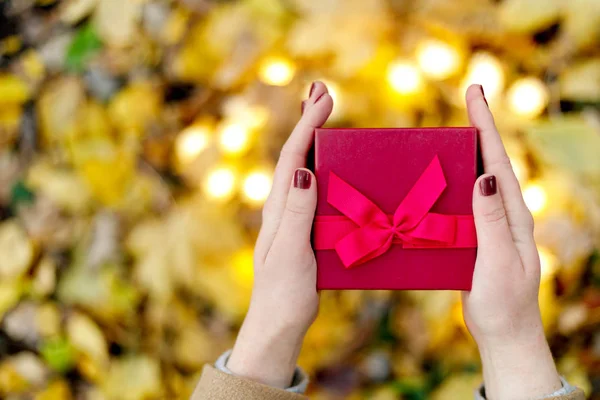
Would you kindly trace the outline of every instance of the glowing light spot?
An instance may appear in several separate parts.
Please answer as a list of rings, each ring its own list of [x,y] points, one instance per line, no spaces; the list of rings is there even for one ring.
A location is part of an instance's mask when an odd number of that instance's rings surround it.
[[[470,84],[479,84],[483,86],[486,98],[489,102],[494,100],[501,92],[504,86],[504,72],[501,63],[495,56],[489,53],[482,52],[474,55],[471,60],[467,69],[467,73],[461,86],[461,91],[460,95],[464,96],[465,91]]]
[[[527,206],[531,212],[534,216],[539,214],[545,209],[547,202],[547,196],[546,192],[543,187],[537,184],[530,184],[524,189],[523,193],[523,197]]]
[[[220,147],[225,153],[232,154],[241,154],[249,150],[250,140],[250,133],[247,127],[239,123],[226,123],[221,129],[219,143]]]
[[[416,66],[406,61],[396,61],[388,66],[387,79],[389,84],[398,93],[405,95],[413,94],[419,91],[423,83],[421,75]]]
[[[177,159],[183,164],[187,164],[195,159],[209,144],[210,131],[207,126],[199,125],[191,125],[183,130],[177,138],[175,145],[175,151]]]
[[[233,196],[236,182],[236,175],[232,168],[226,167],[218,167],[208,173],[204,185],[204,190],[208,196],[214,199],[225,200],[229,199]]]
[[[510,108],[515,114],[529,118],[534,118],[541,114],[547,105],[549,100],[549,95],[548,90],[542,81],[536,78],[529,77],[517,80],[513,84],[509,90],[507,96],[508,103]]]
[[[432,39],[422,42],[417,49],[417,59],[420,68],[426,76],[435,79],[445,79],[451,76],[458,71],[461,63],[460,55],[457,50],[448,44],[442,41]]]
[[[243,183],[243,194],[248,203],[255,204],[263,204],[270,192],[273,178],[271,172],[259,171],[248,174]]]
[[[290,83],[294,76],[296,71],[295,65],[289,60],[282,58],[269,58],[262,62],[259,68],[259,76],[262,81],[267,84],[277,86],[284,86]]]

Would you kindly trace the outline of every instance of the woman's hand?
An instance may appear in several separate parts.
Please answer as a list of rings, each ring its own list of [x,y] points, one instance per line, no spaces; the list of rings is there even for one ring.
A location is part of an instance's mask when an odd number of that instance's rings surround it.
[[[487,398],[513,400],[535,398],[547,395],[561,388],[561,383],[544,334],[538,302],[538,293],[540,281],[540,262],[533,234],[533,219],[523,200],[520,188],[486,102],[481,85],[472,85],[468,90],[466,96],[469,117],[473,126],[478,129],[485,174],[478,179],[474,188],[473,205],[478,241],[478,253],[471,292],[463,292],[463,311],[466,324],[478,345],[482,360]]]
[[[313,142],[314,129],[323,125],[332,111],[333,101],[324,84],[316,81],[311,88],[309,98],[302,103],[302,116],[283,148],[275,171],[273,187],[263,210],[263,224],[256,244],[254,256],[254,285],[250,307],[227,365],[233,373],[271,386],[283,388],[290,386],[304,335],[316,317],[318,312],[319,298],[316,288],[316,264],[310,238],[317,198],[316,180],[313,174],[305,168],[307,153]]]

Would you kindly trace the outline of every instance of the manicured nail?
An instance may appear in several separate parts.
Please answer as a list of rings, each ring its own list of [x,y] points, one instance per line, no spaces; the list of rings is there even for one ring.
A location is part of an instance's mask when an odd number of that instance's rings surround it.
[[[314,102],[315,104],[327,94],[327,92],[325,92],[323,93],[317,97],[315,101]]]
[[[485,178],[480,181],[480,190],[482,195],[484,196],[488,196],[493,195],[497,193],[497,190],[496,177],[493,175]]]
[[[305,110],[306,105],[306,101],[302,101],[301,106],[301,115],[303,115]]]
[[[489,108],[489,105],[486,99],[483,87],[482,85],[479,85],[483,98],[486,104]]]
[[[314,82],[312,82],[309,92],[309,98],[311,97],[313,93],[316,86],[316,83]]]
[[[311,175],[308,171],[301,169],[297,169],[294,175],[294,179],[293,183],[295,188],[304,189],[309,189],[311,185]]]

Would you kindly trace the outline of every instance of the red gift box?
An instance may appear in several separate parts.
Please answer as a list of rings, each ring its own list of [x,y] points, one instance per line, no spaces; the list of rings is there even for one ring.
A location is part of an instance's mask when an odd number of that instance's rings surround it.
[[[417,128],[413,129],[315,129],[315,171],[318,187],[318,198],[313,236],[317,265],[317,289],[431,289],[470,290],[476,255],[476,238],[472,212],[472,195],[477,173],[477,134],[475,128]]]

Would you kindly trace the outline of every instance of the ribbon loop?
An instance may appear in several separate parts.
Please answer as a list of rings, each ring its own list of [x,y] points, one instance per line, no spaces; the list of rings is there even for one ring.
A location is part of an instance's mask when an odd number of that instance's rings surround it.
[[[386,215],[381,209],[365,196],[330,170],[327,201],[346,217],[317,216],[315,222],[315,250],[334,248],[346,268],[358,265],[383,254],[394,244],[398,243],[408,248],[455,247],[476,247],[473,217],[437,214],[429,212],[445,189],[447,185],[439,159],[436,155],[397,208],[393,216]]]

